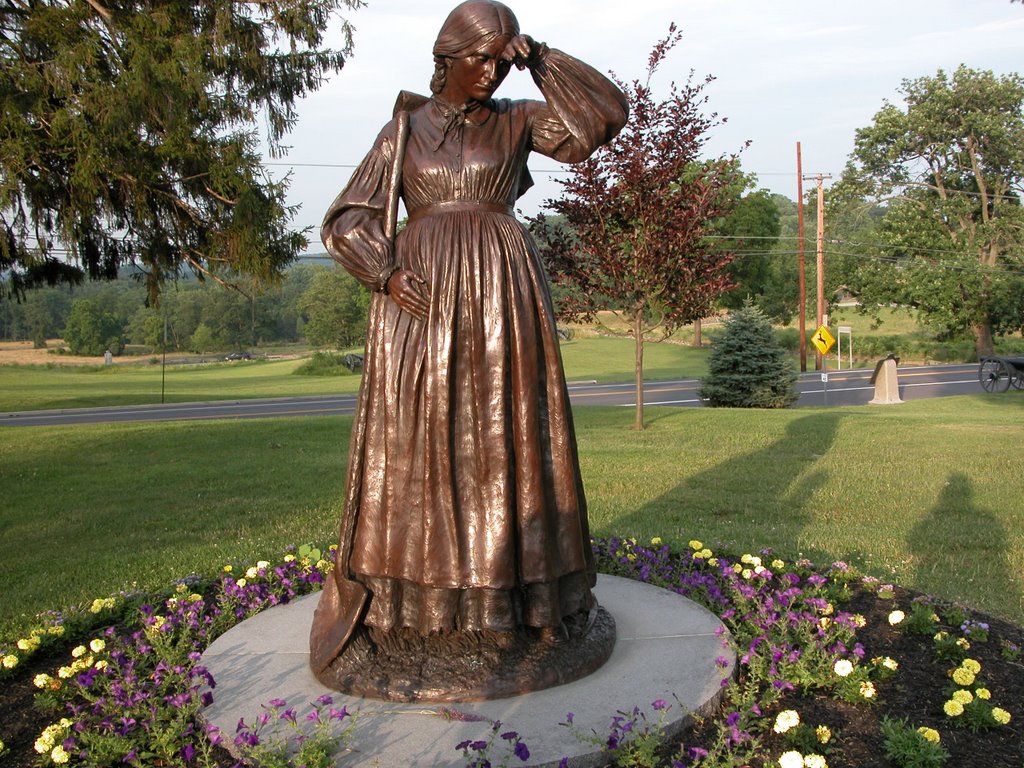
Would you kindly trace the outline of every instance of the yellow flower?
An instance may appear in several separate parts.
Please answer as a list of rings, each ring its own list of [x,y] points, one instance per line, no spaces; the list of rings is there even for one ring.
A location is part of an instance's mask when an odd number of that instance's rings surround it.
[[[227,573],[231,573],[233,570],[233,566],[229,564],[223,566],[223,572]]]
[[[65,632],[65,629],[63,625],[55,625],[47,628],[47,634],[55,636],[63,636]]]
[[[876,690],[874,684],[869,681],[861,682],[860,691],[861,696],[867,699],[873,698],[876,694]]]
[[[54,678],[46,674],[42,673],[36,675],[33,680],[34,685],[39,688],[45,688],[51,684]]]
[[[961,704],[966,705],[972,702],[974,697],[970,692],[964,689],[959,689],[952,694],[951,698],[956,701],[960,702]]]
[[[901,610],[894,610],[889,614],[888,619],[889,624],[894,626],[904,621],[905,617],[905,613]]]
[[[957,638],[956,644],[961,648],[965,650],[969,650],[971,646],[969,642],[964,638]]]
[[[114,598],[98,598],[93,600],[90,606],[89,611],[94,614],[97,614],[101,612],[105,609],[112,609],[115,604]]]
[[[832,621],[829,617],[821,617],[819,620],[819,624],[822,629],[827,629],[831,625]]]
[[[704,546],[702,542],[698,540],[691,540],[689,543],[690,548],[696,550],[700,550],[704,548]]]
[[[805,764],[803,756],[798,751],[790,750],[781,755],[778,762],[780,768],[804,768]]]
[[[894,671],[898,669],[898,662],[890,657],[886,656],[887,657],[877,657],[872,659],[872,663],[890,670]]]
[[[178,594],[182,594],[186,592],[188,588],[184,583],[180,583],[176,585],[175,589]]]
[[[780,570],[785,567],[785,562],[779,559],[774,559],[771,564],[772,569]]]
[[[712,557],[707,560],[707,563],[713,567],[717,567],[718,563],[718,559],[713,557]]]
[[[831,616],[834,612],[834,606],[831,602],[827,602],[824,607],[821,611],[822,615],[827,616]]]
[[[286,564],[292,562],[296,559],[294,555],[290,554],[284,556],[283,560]]]
[[[245,578],[241,578],[243,579],[238,579],[236,582],[236,586],[240,588],[244,588],[247,584],[248,583]]]
[[[637,555],[635,553],[631,552],[627,554],[627,559],[632,562],[636,560],[637,559]],[[319,561],[317,565],[318,569],[320,566],[320,562],[324,562],[323,561]]]
[[[805,768],[828,768],[826,760],[823,755],[813,754],[804,756],[804,764]]]
[[[763,565],[760,557],[755,556],[748,554],[744,554],[741,558],[741,562],[749,565],[756,566]]]
[[[742,572],[743,571],[743,567],[740,563],[735,563],[733,566],[733,571],[738,574]]]
[[[705,559],[705,553],[704,555],[705,550],[700,550],[702,551],[696,551],[692,553],[692,557],[695,559]]]
[[[87,651],[85,645],[79,645],[72,649],[71,656],[76,659],[84,656]]]
[[[50,759],[56,764],[63,764],[69,762],[69,755],[64,749],[63,745],[58,745],[50,752]]]
[[[52,738],[45,732],[38,737],[34,744],[34,749],[37,753],[42,754],[50,751],[53,745]]]
[[[251,579],[255,579],[258,575],[258,570],[254,567],[249,567],[245,573],[246,578]]]
[[[71,677],[75,674],[74,670],[68,666],[61,666],[58,671],[58,677],[62,679],[67,679]]]
[[[316,562],[316,568],[321,571],[325,572],[329,570],[332,564],[327,560],[321,559]],[[635,554],[633,554],[631,559],[635,559]]]
[[[986,688],[978,688],[975,692],[975,696],[979,699],[988,700],[992,697],[990,691]]]
[[[3,667],[7,669],[11,669],[15,668],[19,664],[19,660],[17,656],[13,654],[8,654],[2,657],[2,663]]]
[[[95,638],[90,642],[89,647],[94,653],[99,653],[105,649],[105,641],[99,638]]]
[[[100,660],[95,663],[94,668],[99,671],[101,671],[105,669],[109,666],[107,660]]]
[[[776,718],[773,727],[775,733],[783,734],[796,727],[800,722],[799,714],[794,710],[784,710],[779,713]]]
[[[841,659],[835,662],[834,669],[835,674],[840,677],[848,677],[853,671],[853,665],[848,659]]]
[[[752,578],[753,572],[749,569],[742,569],[741,574],[742,578],[748,580]]]
[[[699,555],[702,558],[706,559],[711,558],[712,554],[712,550],[707,548],[703,548],[698,554],[697,552],[695,556]]]
[[[981,666],[979,662],[974,659],[968,658],[962,661],[960,666],[976,675],[981,672]]]
[[[993,718],[999,725],[1005,725],[1009,723],[1011,719],[1011,716],[1009,712],[999,707],[994,707],[991,712]]]
[[[38,635],[33,634],[33,636],[29,638],[25,638],[17,640],[17,648],[24,651],[34,651],[39,647],[40,643]]]
[[[956,717],[962,715],[964,711],[964,705],[954,699],[950,699],[943,704],[943,709],[946,714],[951,717]]]
[[[920,726],[917,730],[926,740],[936,744],[940,742],[940,735],[938,731],[926,726]]]
[[[832,737],[832,733],[829,727],[825,725],[819,725],[815,730],[816,737],[819,743],[823,745],[828,744]]]
[[[650,542],[652,546],[660,546],[663,544],[663,540],[659,537],[652,537]]]
[[[269,567],[270,565],[269,561],[261,560],[256,563],[256,568],[261,570]]]
[[[975,679],[975,674],[961,666],[952,672],[952,678],[959,686],[968,686],[974,683]]]
[[[866,618],[860,614],[855,614],[850,618],[856,628],[862,628],[866,626],[867,622]]]

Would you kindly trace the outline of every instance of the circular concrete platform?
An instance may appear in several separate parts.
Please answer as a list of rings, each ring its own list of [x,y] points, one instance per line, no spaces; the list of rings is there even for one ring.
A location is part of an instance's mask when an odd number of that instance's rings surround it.
[[[493,720],[501,720],[503,730],[517,731],[531,753],[526,764],[512,757],[508,765],[555,766],[565,756],[572,768],[583,768],[601,763],[592,744],[581,743],[564,724],[570,711],[577,730],[607,735],[612,716],[638,707],[656,720],[650,704],[662,698],[671,704],[669,730],[679,730],[693,714],[706,712],[715,706],[722,690],[722,680],[732,674],[735,662],[723,624],[713,614],[697,604],[670,591],[628,579],[599,575],[595,595],[617,622],[617,640],[610,659],[593,674],[572,683],[511,698],[444,705],[403,704],[355,698],[331,691],[318,682],[308,667],[308,633],[318,593],[262,612],[221,636],[205,651],[201,662],[215,678],[214,702],[200,713],[205,721],[217,726],[230,742],[240,718],[251,724],[267,702],[278,697],[297,710],[300,721],[319,695],[331,694],[337,707],[344,705],[359,716],[351,746],[355,751],[339,756],[339,766],[461,767],[465,762],[456,745],[465,740],[487,740]],[[503,742],[490,755],[492,762],[501,763]],[[452,709],[467,719],[451,718]]]

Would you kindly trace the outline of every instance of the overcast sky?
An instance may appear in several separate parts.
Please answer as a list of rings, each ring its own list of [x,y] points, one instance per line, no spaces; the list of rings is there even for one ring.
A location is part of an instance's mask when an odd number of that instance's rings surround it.
[[[729,153],[752,141],[741,156],[744,170],[757,174],[760,186],[796,198],[796,142],[801,141],[804,174],[839,174],[852,148],[856,129],[867,125],[886,100],[898,102],[901,80],[954,70],[960,63],[1001,74],[1024,71],[1024,5],[1003,0],[844,0],[829,3],[791,0],[505,0],[517,15],[523,32],[627,80],[642,76],[649,51],[674,20],[685,36],[658,73],[657,92],[664,94],[670,81],[685,81],[690,71],[717,78],[708,89],[709,109],[728,119],[708,143],[709,154]],[[397,92],[404,89],[426,94],[432,69],[431,49],[439,27],[455,3],[432,0],[367,0],[367,6],[347,15],[356,28],[355,52],[343,70],[299,106],[300,121],[286,141],[292,148],[282,162],[292,165],[290,202],[302,205],[296,226],[318,225],[325,210],[363,156],[390,114]],[[536,154],[529,163],[537,184],[518,204],[525,213],[533,214],[560,191],[552,172],[564,167]],[[512,98],[540,98],[527,72],[513,70],[497,95]],[[314,232],[310,250],[322,251]]]

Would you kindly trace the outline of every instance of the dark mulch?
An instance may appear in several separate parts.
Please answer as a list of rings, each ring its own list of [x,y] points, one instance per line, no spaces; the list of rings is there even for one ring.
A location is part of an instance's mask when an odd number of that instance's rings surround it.
[[[979,732],[952,728],[942,710],[949,686],[947,673],[956,664],[936,658],[931,638],[906,634],[889,626],[887,618],[895,604],[906,610],[915,594],[899,589],[895,600],[883,600],[870,593],[859,593],[842,609],[866,616],[868,625],[858,632],[858,639],[866,648],[866,658],[889,655],[900,664],[895,676],[878,684],[878,702],[872,706],[846,704],[826,694],[786,695],[778,709],[797,709],[804,723],[829,726],[836,736],[825,754],[830,768],[894,768],[884,755],[880,726],[883,716],[906,718],[914,727],[927,725],[942,733],[942,743],[952,756],[947,766],[984,766],[988,768],[1024,768],[1024,658],[1006,659],[1001,652],[1002,639],[1024,648],[1023,628],[981,614],[972,617],[991,625],[988,642],[974,642],[968,654],[982,665],[981,677],[992,693],[992,703],[1009,711],[1013,718],[1009,725]],[[0,736],[11,750],[0,760],[4,768],[27,768],[36,764],[33,743],[43,728],[56,718],[35,711],[33,677],[40,672],[50,673],[67,658],[65,649],[59,656],[35,659],[21,667],[18,674],[0,684]],[[771,735],[768,742],[773,759],[788,748],[781,736]],[[699,729],[684,736],[686,745],[700,744],[710,733],[710,725],[706,734]],[[226,768],[234,762],[225,751],[221,765]]]

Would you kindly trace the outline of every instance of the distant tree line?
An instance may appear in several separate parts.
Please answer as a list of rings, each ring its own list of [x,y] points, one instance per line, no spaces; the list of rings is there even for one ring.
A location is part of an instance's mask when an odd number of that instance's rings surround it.
[[[163,292],[158,306],[150,305],[145,284],[126,275],[116,281],[88,283],[76,287],[41,288],[28,292],[22,302],[0,302],[0,340],[32,340],[37,347],[44,347],[48,339],[62,338],[72,353],[88,355],[121,354],[128,344],[156,352],[166,350],[202,353],[257,347],[268,344],[305,341],[320,349],[339,349],[363,343],[369,293],[342,269],[326,261],[322,264],[300,263],[289,268],[274,286],[261,290],[230,289],[210,281],[183,280]]]

